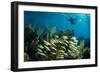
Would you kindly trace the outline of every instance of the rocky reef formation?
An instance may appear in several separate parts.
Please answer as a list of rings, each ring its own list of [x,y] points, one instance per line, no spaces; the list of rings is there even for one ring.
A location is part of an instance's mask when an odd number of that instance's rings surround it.
[[[64,32],[62,31],[58,33],[56,33],[56,28],[54,27],[49,31],[50,30],[38,28],[34,26],[30,25],[27,27],[25,27],[24,34],[25,38],[24,39],[24,61],[39,61],[54,60],[63,60],[78,59],[85,59],[90,58],[90,48],[86,46],[85,45],[85,40],[83,39],[79,40],[74,36],[73,32],[69,31]]]

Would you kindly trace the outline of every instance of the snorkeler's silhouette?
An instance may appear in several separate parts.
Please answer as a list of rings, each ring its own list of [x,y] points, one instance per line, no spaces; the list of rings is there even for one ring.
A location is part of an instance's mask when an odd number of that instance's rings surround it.
[[[75,18],[70,16],[69,19],[68,19],[71,24],[72,25],[76,25],[77,21],[77,17]]]

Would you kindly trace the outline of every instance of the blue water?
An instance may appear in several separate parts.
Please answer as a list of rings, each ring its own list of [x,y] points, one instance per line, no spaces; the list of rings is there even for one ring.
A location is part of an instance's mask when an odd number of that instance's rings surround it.
[[[50,30],[51,28],[55,26],[57,30],[58,31],[64,30],[62,31],[70,30],[74,30],[75,36],[75,37],[80,38],[80,37],[88,39],[90,39],[90,14],[76,13],[65,13],[51,12],[40,12],[28,11],[24,11],[24,23],[25,25],[29,25],[30,24],[35,25],[42,28],[46,27],[46,28]],[[69,17],[73,17],[71,18],[74,19],[77,17],[77,20],[74,22],[77,24],[73,24],[69,21]]]

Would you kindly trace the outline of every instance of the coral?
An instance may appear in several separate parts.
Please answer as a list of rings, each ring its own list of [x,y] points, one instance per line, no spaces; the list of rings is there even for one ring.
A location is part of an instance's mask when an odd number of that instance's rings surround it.
[[[27,53],[25,51],[24,54],[24,61],[29,61],[30,58],[29,57]]]
[[[32,27],[30,24],[29,29],[32,31],[30,32],[36,35],[33,39],[32,39],[30,44],[28,44],[29,48],[28,46],[27,52],[26,50],[24,57],[25,56],[24,58],[26,58],[23,60],[28,61],[26,60],[30,61],[29,60],[33,61],[37,61],[52,60],[63,60],[67,59],[65,60],[69,59],[67,60],[72,59],[81,59],[88,58],[90,57],[86,57],[89,55],[90,51],[88,47],[85,47],[85,41],[83,40],[77,40],[77,38],[73,35],[69,33],[71,33],[70,31],[66,32],[68,31],[64,32],[59,32],[57,35],[56,31],[56,27],[51,28],[51,31],[49,32],[45,30],[47,29],[36,28],[38,27]],[[32,51],[30,52],[30,49]],[[25,41],[24,44],[26,43]],[[31,53],[32,53],[33,54],[29,54]]]

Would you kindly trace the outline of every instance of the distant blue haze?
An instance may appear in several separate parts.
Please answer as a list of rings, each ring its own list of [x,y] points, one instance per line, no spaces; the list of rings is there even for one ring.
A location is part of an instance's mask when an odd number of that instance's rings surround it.
[[[49,30],[53,27],[55,26],[57,30],[57,31],[61,31],[62,30],[64,31],[69,30],[74,30],[75,36],[75,37],[80,38],[81,37],[86,39],[90,39],[90,14],[76,13],[67,13],[53,12],[43,12],[29,11],[24,11],[24,24],[25,26],[30,24],[35,25],[39,27],[44,28],[44,27],[48,29]],[[69,17],[73,17],[73,18],[77,17],[77,20],[76,25],[72,25],[69,20]]]

